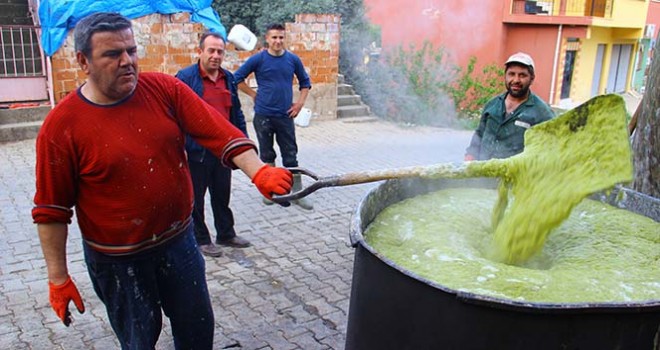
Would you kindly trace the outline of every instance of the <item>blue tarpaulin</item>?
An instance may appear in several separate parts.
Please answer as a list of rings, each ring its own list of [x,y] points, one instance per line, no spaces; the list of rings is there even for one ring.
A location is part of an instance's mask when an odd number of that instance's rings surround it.
[[[190,13],[192,22],[201,23],[210,30],[219,33],[226,38],[226,30],[222,24],[218,15],[211,6],[212,0],[85,0],[41,0],[39,8],[39,17],[42,29],[42,44],[46,55],[52,56],[65,41],[68,31],[74,27],[79,20],[90,14],[98,12],[117,12],[131,19],[156,13],[163,14],[170,14],[184,12]]]

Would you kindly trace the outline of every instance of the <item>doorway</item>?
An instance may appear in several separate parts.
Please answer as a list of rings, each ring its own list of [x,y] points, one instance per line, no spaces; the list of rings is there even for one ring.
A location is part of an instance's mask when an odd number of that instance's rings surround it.
[[[606,93],[620,93],[626,91],[626,84],[630,66],[633,46],[632,44],[614,44],[612,48],[611,60],[609,69],[607,86],[606,89]]]
[[[564,69],[563,73],[561,89],[561,93],[560,97],[562,100],[570,97],[570,93],[573,73],[574,69],[575,60],[577,52],[576,50],[567,50],[565,55],[564,64]]]
[[[604,56],[606,45],[604,44],[598,44],[597,49],[595,64],[593,74],[592,84],[591,91],[591,97],[599,95],[599,91],[601,80],[601,76],[602,74],[605,55]]]

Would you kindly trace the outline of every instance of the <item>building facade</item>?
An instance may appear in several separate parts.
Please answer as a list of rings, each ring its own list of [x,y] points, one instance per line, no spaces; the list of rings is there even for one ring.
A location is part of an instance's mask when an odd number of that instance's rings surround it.
[[[403,0],[365,0],[367,14],[371,21],[381,27],[382,44],[385,49],[402,44],[406,46],[428,40],[437,45],[444,47],[456,64],[464,67],[472,55],[476,57],[478,67],[504,62],[507,56],[518,51],[527,52],[534,57],[536,65],[536,78],[533,90],[552,105],[571,106],[603,93],[624,92],[632,89],[641,43],[646,26],[650,0],[555,0],[541,1],[519,0],[483,0],[478,2],[465,0],[427,0],[413,3]]]

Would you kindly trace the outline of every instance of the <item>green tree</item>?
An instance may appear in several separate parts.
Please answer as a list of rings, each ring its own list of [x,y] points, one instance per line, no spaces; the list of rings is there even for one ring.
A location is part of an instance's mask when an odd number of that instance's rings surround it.
[[[293,22],[296,14],[305,13],[338,13],[334,0],[316,0],[312,1],[300,0],[290,0],[282,3],[275,1],[262,1],[262,6],[260,11],[260,15],[257,19],[256,23],[257,27],[256,29],[259,34],[263,35],[265,29],[269,24],[276,23]]]
[[[236,24],[242,24],[259,36],[263,35],[266,27],[270,24],[277,23],[293,22],[296,14],[305,13],[338,13],[337,1],[331,0],[318,0],[310,1],[302,0],[274,1],[256,0],[224,1],[214,0],[212,6],[218,13],[221,17],[222,22],[229,30]]]
[[[458,72],[456,80],[450,85],[448,90],[452,97],[457,108],[460,117],[464,119],[478,119],[480,116],[480,112],[484,105],[497,94],[501,92],[504,72],[502,68],[494,64],[487,65],[482,70],[480,75],[475,72],[475,67],[477,58],[472,55],[465,69],[458,68]]]
[[[219,0],[214,0],[212,6],[220,16],[221,21],[228,31],[236,24],[242,24],[255,33],[257,19],[261,10],[261,6],[262,0],[221,1]]]

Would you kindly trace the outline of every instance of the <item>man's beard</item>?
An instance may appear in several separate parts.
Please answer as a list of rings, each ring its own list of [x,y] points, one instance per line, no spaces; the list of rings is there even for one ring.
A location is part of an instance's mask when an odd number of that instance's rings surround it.
[[[528,95],[529,91],[529,86],[521,86],[521,89],[517,91],[512,91],[510,85],[507,85],[507,90],[509,94],[513,97],[518,98],[526,97]]]

